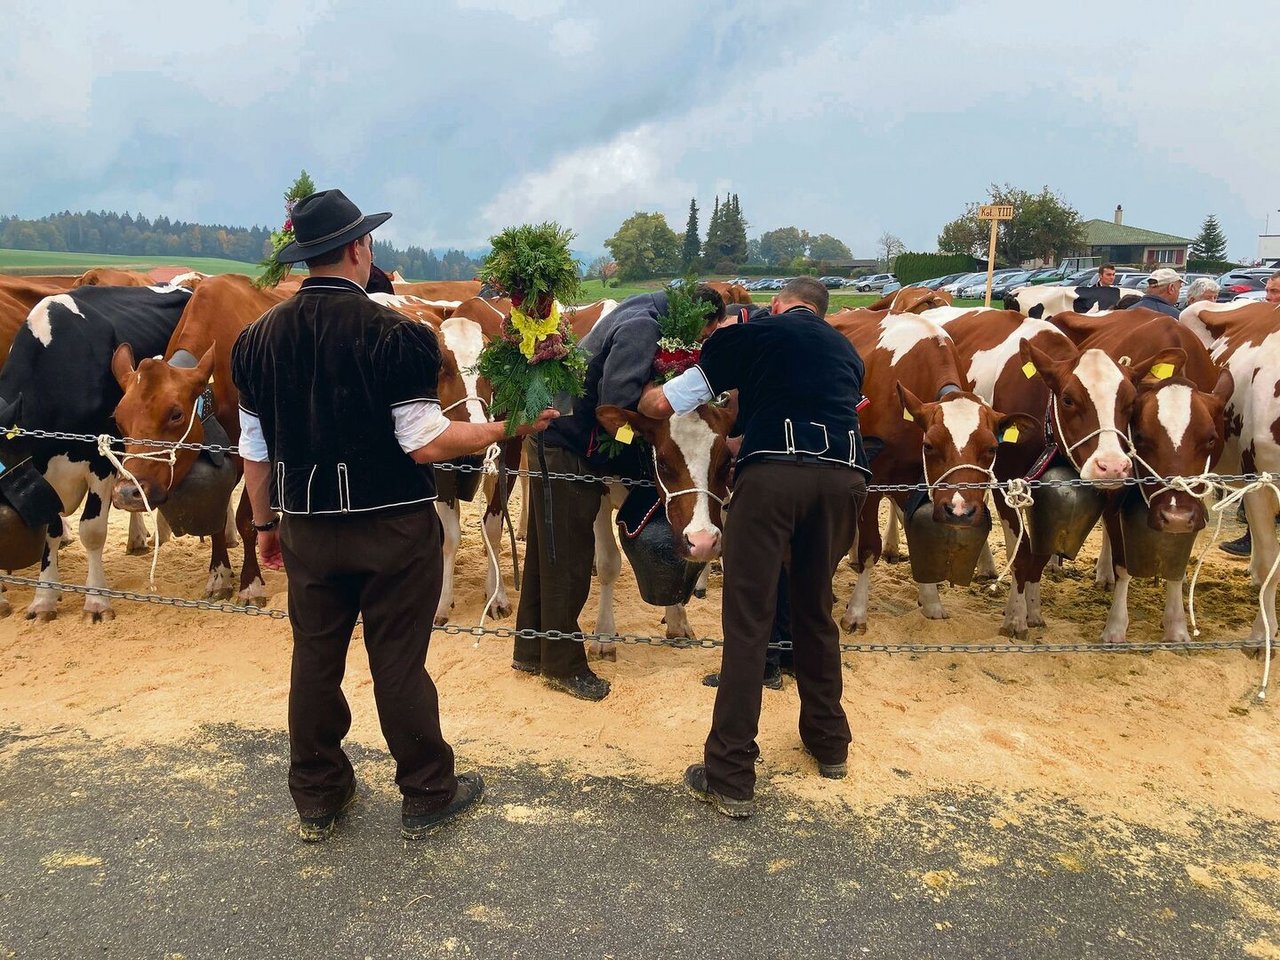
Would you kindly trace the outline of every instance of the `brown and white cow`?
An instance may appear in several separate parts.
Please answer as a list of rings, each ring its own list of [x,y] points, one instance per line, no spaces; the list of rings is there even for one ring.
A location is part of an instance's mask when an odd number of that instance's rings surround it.
[[[449,301],[458,303],[480,295],[482,284],[478,281],[460,281],[394,282],[396,294],[414,296],[431,301]]]
[[[205,442],[204,424],[195,414],[196,403],[206,388],[212,386],[215,416],[233,446],[239,439],[238,393],[231,377],[231,350],[241,330],[291,294],[288,290],[256,287],[249,277],[230,274],[204,279],[194,291],[162,358],[144,358],[136,365],[131,347],[122,343],[112,359],[112,372],[124,393],[115,410],[116,423],[124,436],[168,441]],[[235,595],[241,603],[265,603],[266,592],[256,556],[256,540],[247,493],[242,493],[240,503],[226,529],[211,536],[211,557],[205,595],[218,600]],[[135,514],[145,509],[144,499],[153,509],[164,503],[172,489],[182,483],[199,454],[192,450],[178,450],[172,468],[167,462],[130,456],[161,449],[146,444],[128,443],[122,462],[135,478],[119,477],[112,492],[112,504]],[[244,545],[244,558],[238,583],[234,580],[228,549],[231,536],[237,530]],[[243,461],[233,458],[239,476]]]
[[[749,305],[753,303],[750,291],[744,286],[740,284],[718,281],[704,281],[703,285],[715,290],[719,294],[726,305],[735,304],[742,304]]]
[[[1188,306],[1178,320],[1196,334],[1209,349],[1212,358],[1233,376],[1233,390],[1223,412],[1226,429],[1224,450],[1217,469],[1223,474],[1262,473],[1280,474],[1280,305],[1253,301],[1239,301],[1223,304],[1203,302]],[[1250,570],[1254,586],[1263,585],[1279,551],[1274,520],[1278,503],[1273,493],[1263,486],[1244,495],[1244,506],[1253,546]],[[1266,583],[1260,603],[1268,614],[1275,641],[1277,583]],[[1251,631],[1251,640],[1259,642],[1266,640],[1266,626],[1260,609]]]
[[[871,310],[885,310],[891,313],[922,313],[926,310],[949,306],[953,303],[952,295],[944,291],[936,291],[926,287],[905,287],[884,296],[864,309]]]
[[[971,390],[955,345],[944,327],[915,314],[879,315],[879,311],[843,311],[828,319],[857,349],[865,365],[863,392],[871,400],[861,415],[862,434],[872,456],[871,465],[874,485],[934,483],[930,493],[936,522],[973,526],[983,517],[985,493],[982,489],[948,487],[946,480],[959,484],[986,483],[997,460],[997,440],[1011,424],[1020,423],[1019,442],[1030,440],[1039,433],[1039,420],[1024,414],[1004,415]],[[860,514],[855,563],[859,576],[841,624],[846,631],[865,630],[872,570],[882,551],[877,515],[882,494],[870,491]],[[921,608],[928,619],[946,618],[937,583],[918,585]],[[907,507],[911,493],[893,494],[896,507]]]
[[[1133,369],[1123,369],[1100,349],[1079,350],[1062,331],[1047,321],[1029,318],[1012,311],[945,308],[922,315],[944,324],[959,349],[975,392],[994,407],[1007,413],[1022,413],[1046,420],[1046,429],[1034,443],[1019,443],[1000,458],[996,472],[999,481],[1027,477],[1047,466],[1045,434],[1051,438],[1056,456],[1071,464],[1082,478],[1115,489],[1133,474],[1126,433],[1136,397],[1135,381],[1142,376]],[[1000,634],[1024,638],[1030,627],[1044,626],[1040,605],[1040,581],[1049,557],[1033,555],[1028,537],[1016,551],[1013,567],[1014,583],[1007,602]],[[996,497],[1008,545],[1014,544],[1018,516]]]

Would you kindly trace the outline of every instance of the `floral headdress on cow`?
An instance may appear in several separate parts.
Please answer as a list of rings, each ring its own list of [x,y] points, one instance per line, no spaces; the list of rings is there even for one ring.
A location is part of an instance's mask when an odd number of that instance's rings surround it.
[[[578,344],[558,304],[576,300],[580,285],[579,268],[568,247],[575,234],[553,222],[511,227],[491,238],[492,249],[484,262],[478,277],[502,291],[512,302],[511,314],[503,323],[501,336],[489,343],[480,354],[475,370],[493,385],[492,412],[507,419],[508,432],[536,420],[541,411],[564,397],[582,396],[588,357]]]
[[[698,298],[696,281],[690,276],[671,284],[668,290],[666,312],[659,320],[661,332],[653,368],[655,382],[663,384],[698,363],[701,349],[700,338],[708,317],[715,310],[712,304]]]
[[[258,264],[264,270],[255,281],[255,286],[260,288],[277,285],[289,274],[292,265],[277,262],[275,255],[295,240],[292,219],[292,212],[296,202],[316,192],[315,184],[304,168],[291,187],[284,193],[285,207],[285,218],[281,228],[272,232],[270,236],[271,253]]]

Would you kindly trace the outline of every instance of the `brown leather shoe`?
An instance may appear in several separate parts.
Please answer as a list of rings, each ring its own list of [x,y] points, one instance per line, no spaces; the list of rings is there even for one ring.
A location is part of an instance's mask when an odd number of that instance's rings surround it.
[[[701,764],[694,764],[687,769],[683,778],[683,782],[688,792],[698,800],[711,804],[717,811],[725,816],[736,819],[743,819],[752,816],[754,812],[754,799],[741,800],[730,798],[710,788],[705,765]]]

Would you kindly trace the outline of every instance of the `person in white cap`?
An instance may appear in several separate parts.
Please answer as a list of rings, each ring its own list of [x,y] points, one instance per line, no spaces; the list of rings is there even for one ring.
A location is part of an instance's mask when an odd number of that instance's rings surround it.
[[[1150,275],[1144,295],[1135,303],[1130,305],[1130,309],[1141,307],[1158,311],[1176,319],[1179,315],[1177,304],[1183,279],[1176,271],[1169,268],[1159,268]]]

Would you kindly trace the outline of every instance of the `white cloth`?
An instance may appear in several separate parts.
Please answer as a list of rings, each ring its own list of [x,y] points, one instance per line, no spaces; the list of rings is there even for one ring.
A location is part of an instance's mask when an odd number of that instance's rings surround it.
[[[687,414],[695,410],[701,405],[713,399],[715,395],[711,389],[705,376],[698,366],[693,366],[662,385],[662,391],[676,414]]]
[[[439,402],[419,400],[396,406],[392,410],[396,440],[406,454],[428,444],[441,435],[448,428],[450,421],[442,414]],[[240,407],[239,414],[241,434],[238,446],[241,456],[245,459],[257,462],[266,462],[270,460],[260,418]]]

